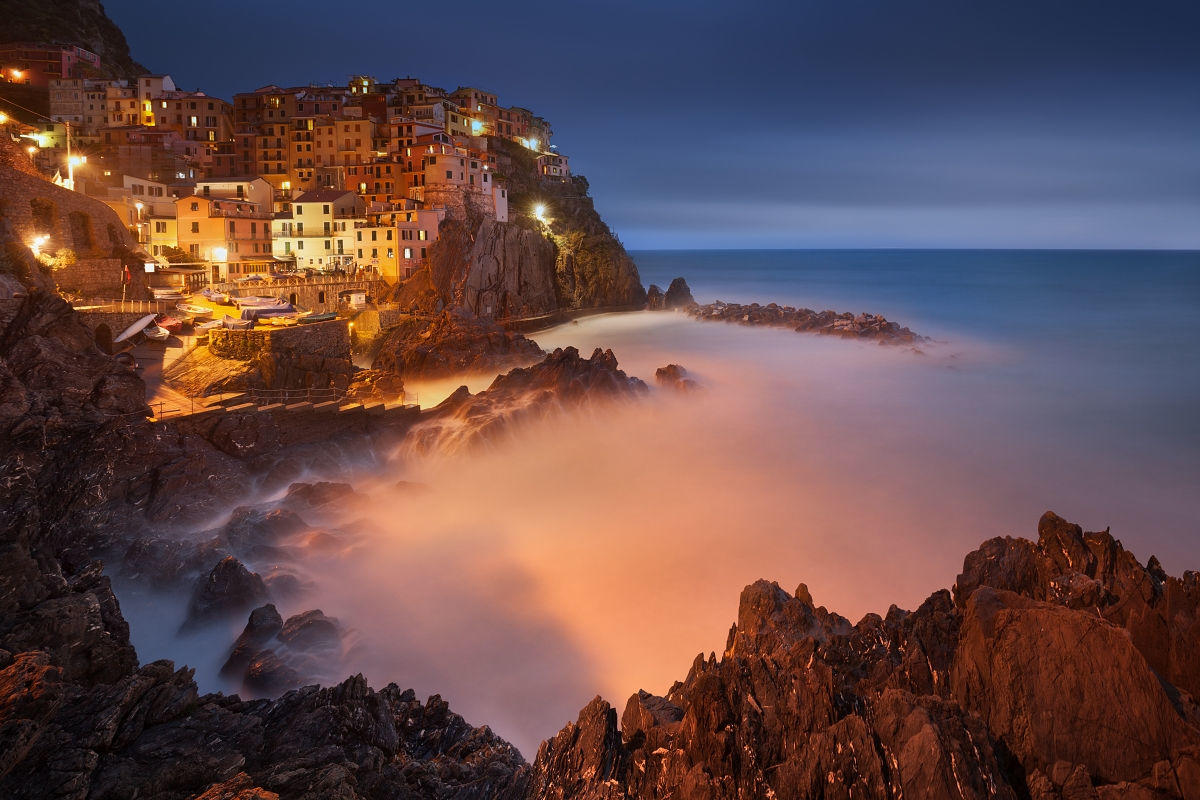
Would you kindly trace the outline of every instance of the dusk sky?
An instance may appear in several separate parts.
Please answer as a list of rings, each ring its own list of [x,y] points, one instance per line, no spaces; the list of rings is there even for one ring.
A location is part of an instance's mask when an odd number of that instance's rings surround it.
[[[151,14],[139,0],[108,0],[107,13],[124,29],[134,56],[152,70],[170,73],[181,88],[199,88],[223,98],[267,84],[344,83],[351,74],[370,74],[381,80],[411,75],[448,89],[469,84],[497,92],[503,104],[528,106],[553,123],[554,141],[589,182],[601,212],[629,248],[926,247],[1099,247],[1200,248],[1200,5],[1192,0],[1013,0],[996,4],[953,0],[798,0],[794,2],[638,1],[420,4],[411,8],[385,0],[341,4],[303,0],[280,4],[212,0],[205,4],[156,4]]]

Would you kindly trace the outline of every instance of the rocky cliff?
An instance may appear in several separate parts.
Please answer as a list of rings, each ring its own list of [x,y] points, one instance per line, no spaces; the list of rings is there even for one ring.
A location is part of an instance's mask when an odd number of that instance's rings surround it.
[[[792,594],[764,580],[747,587],[722,656],[698,656],[688,676],[659,697],[643,691],[630,697],[621,716],[599,697],[537,753],[530,795],[537,798],[1038,798],[1190,798],[1200,796],[1200,712],[1193,695],[1200,676],[1200,575],[1189,571],[1180,579],[1165,575],[1155,559],[1143,566],[1107,532],[1088,533],[1048,512],[1038,524],[1038,540],[992,539],[968,556],[953,591],[936,591],[913,613],[892,607],[884,617],[869,615],[855,625],[815,603],[803,585]]]
[[[395,290],[394,299],[423,311],[438,311],[448,307],[463,309],[480,316],[501,319],[537,316],[575,309],[620,307],[641,308],[646,299],[635,264],[594,208],[586,180],[578,175],[567,182],[538,180],[533,155],[520,146],[499,138],[489,138],[487,147],[498,154],[497,180],[508,188],[510,222],[498,222],[470,210],[469,204],[455,207],[441,227],[438,240],[430,250],[429,265]],[[532,210],[536,204],[545,207],[544,220],[535,219]]]
[[[0,30],[0,42],[62,43],[76,45],[99,55],[105,76],[121,78],[135,77],[149,71],[133,59],[123,32],[107,15],[102,4],[96,0],[59,0],[53,3],[31,3],[20,0],[0,0],[0,18],[5,21]]]

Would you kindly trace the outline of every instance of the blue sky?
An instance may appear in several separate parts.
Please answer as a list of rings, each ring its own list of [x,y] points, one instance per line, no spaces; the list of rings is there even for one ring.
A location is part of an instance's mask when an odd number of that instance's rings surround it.
[[[152,69],[171,73],[179,85],[225,96],[269,83],[342,82],[357,72],[383,79],[413,75],[445,88],[474,84],[497,92],[504,103],[531,107],[552,121],[558,146],[589,179],[600,210],[629,248],[788,247],[1200,247],[1200,3],[1162,0],[1011,0],[999,4],[952,0],[798,0],[794,2],[635,2],[629,0],[418,5],[362,0],[336,11],[326,2],[253,3],[210,0],[201,16],[191,4],[158,4],[151,15],[138,0],[109,0],[105,8],[126,33],[135,57]],[[254,40],[230,36],[230,31],[252,31]]]

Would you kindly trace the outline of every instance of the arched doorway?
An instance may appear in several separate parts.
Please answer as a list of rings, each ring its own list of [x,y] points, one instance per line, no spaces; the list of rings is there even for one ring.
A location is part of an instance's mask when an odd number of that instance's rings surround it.
[[[297,293],[293,292],[289,294],[289,301],[294,307],[297,303],[298,297]]]
[[[112,339],[112,332],[107,324],[101,323],[94,329],[94,340],[98,348],[104,353],[111,354],[113,346]]]

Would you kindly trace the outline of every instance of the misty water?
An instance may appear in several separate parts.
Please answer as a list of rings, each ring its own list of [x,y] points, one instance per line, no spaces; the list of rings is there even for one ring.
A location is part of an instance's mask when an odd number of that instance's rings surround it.
[[[989,536],[1035,536],[1037,518],[1049,508],[1091,530],[1109,527],[1141,561],[1155,553],[1172,574],[1200,567],[1200,255],[1190,253],[839,252],[635,253],[645,284],[686,275],[698,300],[758,301],[881,313],[938,340],[917,350],[691,319],[676,313],[610,314],[581,320],[534,335],[542,347],[612,348],[626,371],[652,383],[656,367],[679,362],[705,387],[695,395],[653,392],[642,401],[604,405],[530,424],[485,450],[417,457],[404,450],[368,455],[320,478],[351,481],[366,499],[334,518],[309,521],[346,535],[345,547],[299,549],[298,572],[312,585],[307,595],[277,603],[284,615],[319,607],[354,629],[351,647],[332,673],[364,672],[376,687],[392,680],[421,694],[440,693],[473,724],[489,724],[529,756],[598,692],[619,707],[640,687],[659,694],[685,675],[696,653],[722,650],[742,586],[763,577],[792,589],[804,581],[817,602],[850,617],[917,605],[933,590],[951,585],[966,553]],[[231,690],[215,674],[242,622],[202,636],[176,637],[184,600],[142,597],[117,585],[142,661],[167,657],[196,666],[201,688]],[[422,391],[423,405],[457,384],[443,381]]]

